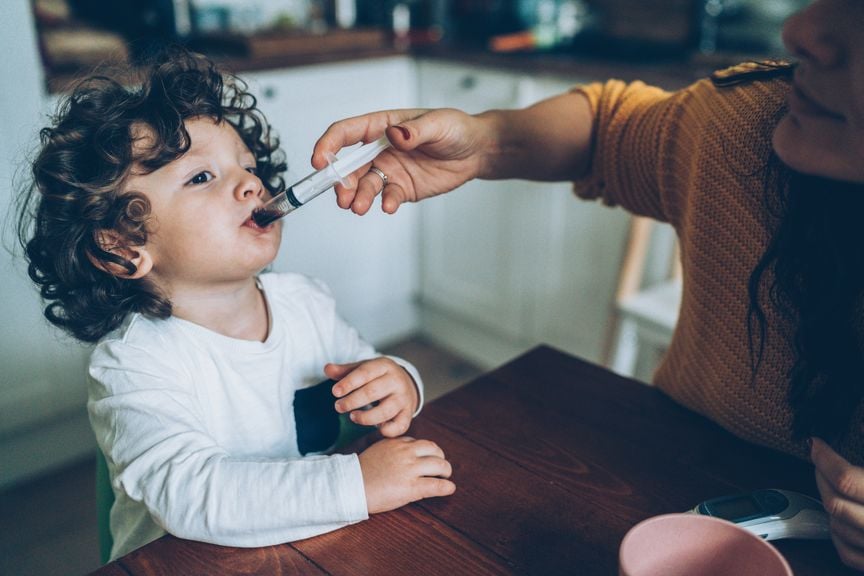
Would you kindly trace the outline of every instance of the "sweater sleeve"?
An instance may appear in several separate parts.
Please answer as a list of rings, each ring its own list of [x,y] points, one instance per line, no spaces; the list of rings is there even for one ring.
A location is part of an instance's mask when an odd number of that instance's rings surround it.
[[[633,213],[678,225],[683,205],[686,201],[687,181],[697,163],[698,149],[692,147],[698,143],[700,131],[699,119],[689,112],[691,96],[689,89],[671,93],[639,82],[627,83],[617,80],[575,88],[588,99],[594,118],[590,172],[573,184],[577,194],[584,199],[599,199],[611,206],[619,205]]]
[[[115,490],[142,504],[156,524],[177,537],[225,545],[255,547],[302,539],[333,530],[368,517],[359,460],[355,454],[295,459],[230,455],[207,431],[203,405],[169,351],[139,349],[121,341],[100,344],[92,356],[90,371],[91,379],[88,409],[96,438],[106,455]]]

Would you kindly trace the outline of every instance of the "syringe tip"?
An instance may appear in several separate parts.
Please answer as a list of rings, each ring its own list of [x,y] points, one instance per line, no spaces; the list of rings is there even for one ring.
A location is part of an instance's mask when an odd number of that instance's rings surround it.
[[[259,208],[253,211],[252,218],[256,225],[263,228],[266,227],[280,218],[285,215],[285,213],[275,209]]]

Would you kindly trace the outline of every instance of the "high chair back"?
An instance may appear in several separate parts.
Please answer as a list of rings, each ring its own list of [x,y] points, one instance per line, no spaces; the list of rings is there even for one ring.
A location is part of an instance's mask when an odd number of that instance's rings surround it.
[[[678,317],[682,292],[682,277],[677,238],[671,226],[645,217],[633,216],[628,242],[621,268],[615,299],[615,315],[606,364],[613,370],[621,374],[650,382],[654,368],[670,342]]]
[[[105,458],[101,450],[97,448],[95,482],[99,545],[100,551],[100,558],[103,564],[109,561],[113,544],[113,539],[110,528],[110,512],[114,501],[114,497],[107,465]]]

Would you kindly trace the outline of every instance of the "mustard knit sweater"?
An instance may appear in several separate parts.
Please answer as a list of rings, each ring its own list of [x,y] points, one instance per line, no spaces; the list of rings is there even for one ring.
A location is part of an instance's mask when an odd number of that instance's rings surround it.
[[[787,402],[788,372],[794,359],[791,337],[795,329],[765,297],[760,300],[767,322],[763,361],[754,382],[752,378],[747,332],[748,278],[765,250],[776,223],[764,210],[766,164],[770,156],[773,128],[785,112],[785,97],[790,85],[783,77],[759,79],[757,75],[733,86],[718,87],[707,79],[672,94],[637,82],[631,84],[615,81],[578,88],[587,96],[595,112],[594,143],[591,173],[574,185],[582,198],[598,198],[610,205],[620,205],[634,213],[671,223],[679,235],[684,279],[683,297],[678,323],[669,349],[654,377],[655,384],[676,401],[708,417],[744,439],[806,458],[808,452],[804,443],[791,441],[792,414]],[[853,418],[853,429],[835,448],[854,464],[864,464],[864,440],[861,427],[864,406],[859,406]],[[774,281],[769,270],[762,282]]]

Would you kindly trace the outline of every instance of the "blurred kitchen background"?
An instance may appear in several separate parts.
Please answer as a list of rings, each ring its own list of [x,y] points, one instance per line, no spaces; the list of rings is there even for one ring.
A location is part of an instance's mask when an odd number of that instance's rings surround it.
[[[92,475],[95,447],[85,412],[87,349],[48,327],[14,241],[13,200],[27,178],[27,164],[42,126],[77,76],[99,66],[131,66],[168,43],[178,42],[209,55],[249,83],[283,144],[289,163],[288,182],[307,175],[313,142],[333,120],[380,108],[453,106],[469,111],[524,106],[578,84],[611,78],[641,79],[673,90],[716,69],[744,59],[784,56],[780,36],[781,22],[805,0],[253,0],[5,0],[0,8],[0,67],[4,81],[0,93],[0,189],[4,249],[0,257],[0,574],[83,573],[98,566]],[[516,182],[472,182],[461,192],[403,208],[393,217],[376,210],[362,219],[337,208],[331,197],[319,199],[285,221],[285,240],[274,269],[297,271],[319,277],[331,286],[343,315],[377,346],[416,361],[435,396],[543,341],[647,381],[675,319],[674,297],[661,336],[644,343],[631,334],[625,361],[620,365],[622,302],[625,284],[636,290],[669,274],[670,236],[638,234],[632,218],[621,211],[574,200],[569,185]]]

